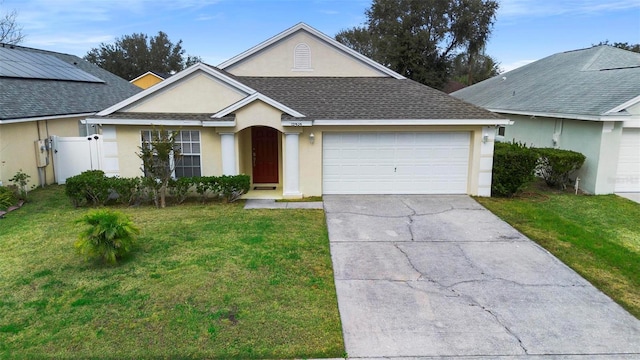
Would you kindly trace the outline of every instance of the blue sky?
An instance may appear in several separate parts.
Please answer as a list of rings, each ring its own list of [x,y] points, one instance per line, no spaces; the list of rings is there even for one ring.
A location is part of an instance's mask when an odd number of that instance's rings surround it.
[[[162,30],[175,42],[181,39],[188,54],[200,56],[205,62],[215,65],[302,21],[332,37],[342,29],[362,24],[365,20],[364,12],[371,0],[4,0],[0,0],[0,14],[15,9],[18,13],[18,20],[28,38],[21,45],[84,56],[87,51],[103,42],[113,42],[116,37],[136,33],[155,34]],[[507,70],[558,52],[588,47],[601,41],[640,43],[640,0],[501,0],[496,23],[486,51]]]

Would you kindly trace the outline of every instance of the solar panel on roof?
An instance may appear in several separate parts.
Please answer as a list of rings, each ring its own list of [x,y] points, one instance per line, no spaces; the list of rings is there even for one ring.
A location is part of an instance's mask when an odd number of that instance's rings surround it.
[[[0,77],[12,77],[21,78],[44,79],[104,83],[104,81],[86,72],[51,55],[40,53],[8,48],[0,47]]]

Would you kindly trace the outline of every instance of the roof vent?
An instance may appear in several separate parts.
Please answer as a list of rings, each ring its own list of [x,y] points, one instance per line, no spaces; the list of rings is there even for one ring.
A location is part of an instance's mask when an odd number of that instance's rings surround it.
[[[308,71],[312,70],[311,65],[311,52],[310,48],[307,44],[303,43],[299,43],[294,49],[294,66],[293,70],[304,71]]]

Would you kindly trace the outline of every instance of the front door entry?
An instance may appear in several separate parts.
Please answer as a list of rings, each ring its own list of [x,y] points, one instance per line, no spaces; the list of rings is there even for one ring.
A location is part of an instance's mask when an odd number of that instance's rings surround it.
[[[259,127],[252,127],[252,141],[253,183],[278,183],[278,131],[269,127],[257,126]]]

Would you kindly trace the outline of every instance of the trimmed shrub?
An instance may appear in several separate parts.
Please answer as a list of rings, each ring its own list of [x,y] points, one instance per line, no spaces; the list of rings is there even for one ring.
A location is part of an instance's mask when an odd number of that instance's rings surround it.
[[[548,186],[552,187],[556,187],[563,190],[571,181],[569,177],[575,171],[579,169],[583,165],[586,158],[583,154],[574,151],[550,148],[536,148],[532,149],[537,153],[539,157],[536,168],[536,173],[545,180]]]
[[[109,198],[110,192],[110,182],[102,170],[88,170],[78,175],[71,177],[66,180],[65,193],[71,200],[74,206],[77,207],[87,204],[98,205],[105,204]]]
[[[108,181],[111,191],[117,193],[116,202],[125,205],[133,205],[138,203],[141,201],[142,191],[141,187],[142,185],[142,179],[138,177],[132,178],[127,178],[113,177],[108,179]]]
[[[118,203],[126,205],[134,205],[143,202],[152,202],[159,206],[159,193],[162,183],[151,177],[126,178],[112,177],[106,177],[101,170],[86,171],[76,176],[67,179],[65,193],[76,207],[87,205],[104,205],[113,200]],[[209,198],[223,198],[228,202],[236,201],[240,196],[248,191],[250,187],[250,177],[246,175],[236,175],[234,176],[211,176],[171,179],[168,183],[167,190],[171,198],[178,204],[183,203],[194,189],[204,203]]]
[[[183,178],[173,179],[169,180],[168,185],[168,190],[169,194],[174,200],[177,204],[181,204],[185,201],[188,196],[195,178],[185,177]]]
[[[228,176],[225,175],[218,177],[219,190],[221,194],[227,202],[233,202],[240,198],[240,196],[248,191],[250,187],[250,178],[248,175],[244,175]]]
[[[118,259],[129,253],[135,241],[135,236],[139,233],[138,229],[126,215],[120,212],[103,209],[90,212],[75,222],[89,225],[89,227],[80,233],[78,240],[75,242],[75,246],[79,253],[90,259],[102,260],[104,263],[115,264]]]
[[[509,197],[514,195],[534,179],[534,171],[538,156],[533,150],[520,143],[501,143],[499,142],[495,144],[493,161],[492,184],[492,196]]]
[[[204,203],[209,196],[213,194],[218,194],[217,178],[214,176],[202,176],[200,177],[193,177],[193,184],[195,187],[196,192],[200,195],[201,201]]]

